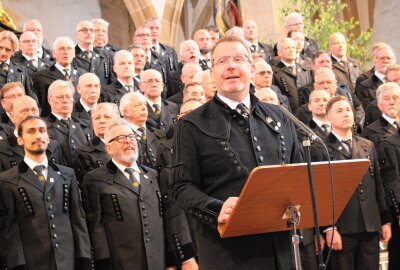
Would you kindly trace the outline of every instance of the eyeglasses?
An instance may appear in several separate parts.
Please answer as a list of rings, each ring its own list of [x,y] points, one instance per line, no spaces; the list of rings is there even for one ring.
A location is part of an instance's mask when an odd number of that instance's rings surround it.
[[[218,58],[217,58],[213,61],[213,65],[218,66],[223,66],[225,65],[231,60],[237,65],[243,64],[245,62],[250,62],[250,60],[248,56],[244,54],[237,54],[233,55],[227,56],[222,56]]]
[[[130,142],[131,141],[136,141],[136,138],[134,134],[130,134],[128,135],[121,135],[117,136],[110,140],[109,139],[109,143],[114,142],[112,141],[117,141],[119,143],[125,143],[129,137]]]
[[[31,39],[33,40],[22,40],[19,42],[24,43],[37,43],[37,40],[35,39]]]
[[[3,99],[12,99],[23,96],[26,94],[24,93],[19,93],[17,94],[13,94],[6,96],[3,97]]]
[[[150,34],[140,33],[141,34],[137,34],[134,36],[139,37],[150,37],[151,35]]]
[[[78,31],[78,32],[89,33],[90,32],[94,32],[94,29],[88,28],[83,28],[79,30]]]

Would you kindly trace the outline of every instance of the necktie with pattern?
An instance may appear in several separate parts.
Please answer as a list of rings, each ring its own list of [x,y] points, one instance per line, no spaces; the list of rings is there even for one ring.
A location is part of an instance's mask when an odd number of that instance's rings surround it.
[[[243,103],[239,103],[236,108],[237,112],[238,111],[247,121],[249,117],[249,111],[247,107]]]
[[[39,181],[40,181],[40,183],[44,184],[46,181],[43,171],[45,170],[45,166],[43,165],[38,165],[33,168],[33,169],[36,173]]]
[[[139,188],[140,184],[139,182],[134,175],[134,169],[132,168],[126,168],[125,171],[126,172],[129,174],[129,180],[133,187],[138,188]]]

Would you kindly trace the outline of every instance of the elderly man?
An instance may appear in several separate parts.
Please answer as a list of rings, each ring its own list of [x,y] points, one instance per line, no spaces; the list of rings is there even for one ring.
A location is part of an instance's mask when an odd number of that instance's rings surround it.
[[[2,214],[0,218],[0,247],[5,258],[5,265],[10,269],[80,269],[85,270],[91,269],[91,246],[84,213],[76,178],[72,169],[53,163],[46,155],[49,139],[45,122],[37,116],[29,116],[19,124],[18,131],[18,144],[23,147],[25,153],[23,159],[18,166],[0,174],[0,210]]]
[[[98,18],[96,19],[91,20],[92,25],[93,23],[95,37],[94,42],[94,47],[101,51],[110,56],[112,61],[114,54],[120,49],[115,46],[111,44],[107,43],[109,42],[108,30],[109,32],[109,21],[108,23],[105,19]]]
[[[73,61],[74,67],[78,67],[89,72],[95,73],[99,78],[102,85],[106,85],[111,83],[113,75],[112,72],[112,60],[111,56],[104,53],[94,47],[94,43],[95,37],[93,24],[89,21],[82,21],[78,23],[76,29],[75,36],[77,43],[75,47],[75,57]]]
[[[197,83],[201,84],[204,90],[205,97],[205,101],[207,101],[213,98],[215,94],[217,89],[216,88],[214,80],[211,76],[211,74],[210,70],[205,70],[196,73],[193,78],[193,82],[197,82]]]
[[[389,82],[391,83],[386,83],[379,86],[376,95],[378,108],[380,109],[381,113],[380,117],[375,121],[369,125],[365,127],[363,131],[362,136],[374,142],[375,146],[378,147],[380,142],[386,137],[396,134],[397,131],[400,127],[398,124],[398,109],[397,107],[400,100],[400,86],[395,83]]]
[[[15,127],[5,140],[0,140],[0,170],[5,171],[9,169],[18,165],[22,161],[24,157],[24,153],[23,148],[17,142],[18,133],[18,129],[21,123],[26,117],[31,116],[39,116],[39,109],[37,104],[35,100],[28,96],[24,95],[16,98],[11,106],[10,111],[10,117]],[[51,139],[46,150],[46,154],[49,160],[53,162],[58,164],[65,165],[65,161],[63,156],[59,142]]]
[[[19,41],[20,46],[20,50],[16,52],[12,58],[14,62],[25,67],[26,67],[29,76],[32,78],[37,71],[47,68],[54,63],[48,59],[42,59],[38,57],[37,53],[39,45],[38,37],[34,33],[30,31],[26,31],[21,34]]]
[[[361,75],[361,66],[359,61],[351,58],[347,57],[347,41],[342,33],[335,33],[330,36],[329,41],[329,50],[332,56],[332,66],[335,73],[339,81],[344,82],[353,93],[355,90],[355,86],[357,78]]]
[[[81,145],[85,144],[93,138],[92,130],[89,123],[72,118],[71,116],[73,108],[73,98],[75,90],[71,82],[60,80],[56,80],[49,86],[48,99],[51,109],[51,113],[45,120],[47,124],[48,131],[50,138],[58,141],[61,145],[63,154],[65,158],[67,166],[72,166],[73,162],[73,155],[75,150]]]
[[[162,75],[156,70],[150,69],[143,72],[141,76],[140,90],[142,91],[147,101],[147,105],[148,117],[146,124],[147,128],[152,129],[160,129],[164,131],[168,131],[170,127],[175,120],[176,116],[178,113],[178,106],[175,104],[166,100],[162,100],[161,95],[163,88]]]
[[[206,29],[198,29],[194,34],[194,38],[193,36],[194,41],[198,44],[200,52],[200,61],[202,64],[202,66],[205,66],[209,68],[211,67],[211,62],[210,64],[211,58],[211,51],[212,47],[211,42],[211,37],[209,33]]]
[[[183,90],[185,86],[193,81],[193,78],[196,73],[202,71],[202,69],[200,65],[191,61],[183,66],[181,75],[180,79],[180,84],[177,89],[183,89],[173,95],[168,97],[168,100],[179,105],[182,104],[183,98]]]
[[[32,81],[25,67],[14,62],[11,58],[14,54],[19,48],[19,44],[18,40],[16,36],[13,32],[7,31],[2,31],[0,34],[0,88],[5,84],[9,82],[20,82],[22,83],[27,94],[31,96],[36,99],[36,95],[32,91]]]
[[[90,123],[91,121],[91,110],[95,108],[97,104],[100,97],[100,89],[101,87],[99,78],[93,73],[84,73],[79,79],[78,84],[76,88],[81,98],[75,102],[72,114],[72,117],[76,118],[80,120],[86,121]]]
[[[146,62],[146,58],[145,51],[140,45],[134,44],[127,49],[131,52],[133,56],[135,69],[134,74],[134,84],[136,89],[139,89],[140,77],[144,69]]]
[[[122,96],[127,93],[132,92],[140,92],[140,89],[135,88],[134,81],[134,74],[135,68],[133,56],[129,51],[125,50],[121,50],[116,52],[114,56],[114,64],[113,69],[116,75],[116,79],[113,83],[103,87],[102,96],[102,101],[114,103],[118,105]]]
[[[24,23],[23,28],[23,32],[29,31],[35,33],[38,39],[38,49],[37,53],[38,57],[44,61],[50,61],[54,62],[55,59],[53,57],[51,50],[50,50],[43,46],[44,36],[43,26],[42,25],[39,20],[35,19],[33,19]]]
[[[174,48],[166,45],[159,42],[161,31],[161,21],[157,18],[151,18],[146,20],[144,26],[150,29],[151,33],[151,45],[152,54],[156,54],[160,56],[165,65],[169,70],[169,72],[177,70],[178,65],[178,61],[176,52]]]
[[[105,166],[110,159],[109,155],[106,153],[104,136],[107,129],[114,120],[120,119],[119,109],[117,105],[112,103],[101,103],[92,110],[92,121],[94,132],[94,136],[92,140],[85,144],[80,146],[75,150],[74,157],[74,167],[78,180],[81,181],[84,174],[95,169],[99,167]]]
[[[260,88],[255,94],[255,95],[259,100],[263,102],[272,104],[280,106],[280,102],[277,95],[275,91],[270,88],[266,87],[264,88]]]
[[[282,92],[282,94],[288,97],[291,110],[296,113],[299,106],[298,89],[311,81],[311,76],[310,71],[296,63],[296,52],[295,43],[292,39],[288,38],[284,38],[277,44],[278,54],[281,60],[273,68],[274,73],[273,80],[273,84],[277,86]]]
[[[247,20],[243,22],[243,24],[244,36],[250,47],[252,53],[259,53],[263,55],[264,60],[268,62],[269,63],[271,63],[274,53],[272,47],[269,45],[258,41],[258,28],[256,22],[253,20]]]
[[[139,158],[140,163],[144,165],[152,168],[156,168],[157,156],[157,151],[160,141],[164,140],[165,136],[165,132],[161,130],[157,129],[150,129],[146,127],[146,122],[148,118],[147,101],[143,95],[139,93],[128,93],[123,96],[120,103],[119,108],[121,115],[127,120],[133,131],[140,145],[140,149]]]
[[[365,158],[370,160],[371,165],[356,188],[353,194],[339,218],[336,225],[326,229],[326,242],[328,246],[332,248],[332,252],[330,262],[330,269],[336,270],[343,269],[356,269],[375,270],[379,268],[379,237],[384,242],[390,241],[391,233],[388,211],[382,180],[380,176],[378,160],[373,143],[370,141],[353,134],[354,114],[349,102],[344,96],[338,96],[331,99],[326,106],[326,111],[328,119],[331,123],[331,131],[324,141],[329,153],[330,160],[345,160]],[[311,156],[314,161],[319,161],[328,160],[328,156],[320,143],[314,143],[311,147]]]
[[[203,65],[204,63],[200,61],[200,52],[199,47],[194,40],[185,40],[180,44],[179,51],[180,56],[181,60],[178,65],[178,69],[175,71],[170,73],[167,86],[167,98],[177,93],[182,91],[184,86],[181,79],[182,69],[185,64],[190,63],[199,63],[203,70],[209,69]]]
[[[371,78],[365,80],[360,82],[356,85],[355,92],[363,104],[364,108],[370,103],[376,99],[375,95],[377,88],[385,82],[385,75],[388,67],[396,63],[395,55],[393,49],[388,45],[384,46],[383,44],[375,49],[373,58],[374,66],[374,72]]]
[[[178,121],[172,167],[172,191],[178,204],[190,217],[193,222],[200,269],[234,269],[238,267],[243,270],[274,269],[293,269],[289,234],[285,232],[228,238],[221,238],[216,225],[226,223],[235,206],[249,174],[256,166],[302,162],[302,155],[293,124],[284,117],[276,106],[260,102],[250,92],[250,84],[253,71],[250,49],[244,40],[235,36],[230,36],[220,40],[215,46],[212,55],[213,63],[212,74],[217,86],[216,97]],[[271,119],[270,123],[264,119]]]
[[[19,82],[9,82],[11,83],[7,83],[1,88],[0,93],[0,101],[1,105],[4,110],[0,115],[0,119],[1,123],[9,126],[13,128],[14,128],[14,124],[13,123],[10,119],[10,113],[12,105],[16,98],[26,95],[25,91],[22,84]]]
[[[34,88],[36,92],[38,99],[39,105],[42,109],[41,116],[45,117],[50,114],[50,107],[47,100],[48,94],[48,90],[51,83],[57,80],[63,80],[72,82],[75,87],[78,83],[78,79],[80,75],[81,75],[87,72],[80,68],[74,68],[71,64],[75,55],[74,48],[75,45],[71,39],[67,37],[58,37],[53,44],[53,49],[52,53],[56,60],[56,63],[52,65],[48,68],[37,72],[33,79],[34,83]]]

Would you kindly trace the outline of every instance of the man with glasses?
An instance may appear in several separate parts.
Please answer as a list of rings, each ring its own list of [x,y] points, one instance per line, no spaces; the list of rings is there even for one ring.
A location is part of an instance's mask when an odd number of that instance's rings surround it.
[[[56,80],[60,80],[71,81],[75,87],[78,83],[78,79],[80,75],[81,75],[87,72],[80,68],[74,68],[71,64],[75,55],[74,46],[75,46],[73,42],[70,38],[66,37],[58,37],[53,44],[53,55],[57,62],[48,68],[37,72],[33,79],[34,83],[34,88],[38,97],[38,103],[42,110],[40,115],[44,117],[49,115],[51,110],[47,99],[48,95],[48,89],[52,82]],[[79,95],[74,97],[79,98]]]
[[[221,239],[217,229],[218,224],[226,223],[235,206],[241,191],[250,173],[256,166],[302,162],[302,151],[298,142],[294,126],[279,110],[277,106],[260,102],[250,92],[250,85],[254,70],[252,64],[250,48],[244,40],[234,35],[221,39],[215,46],[212,53],[212,75],[217,87],[216,97],[179,120],[176,135],[171,169],[172,181],[171,186],[174,197],[179,205],[188,215],[194,226],[200,269],[232,269],[239,268],[243,270],[273,269],[288,270],[294,268],[291,243],[289,233],[285,232],[228,238]]]
[[[108,44],[109,38],[109,22],[103,19],[99,18],[91,20],[92,25],[93,23],[95,37],[94,41],[94,45],[96,49],[98,49],[111,57],[111,61],[114,56],[115,52],[116,52],[120,49],[113,45],[109,43]]]
[[[38,57],[42,59],[44,61],[49,61],[54,62],[55,58],[54,60],[51,50],[50,50],[43,46],[44,40],[44,34],[43,27],[40,21],[36,19],[32,19],[24,23],[23,28],[23,32],[29,31],[33,32],[37,36],[39,44],[37,52]]]
[[[113,75],[112,72],[112,60],[110,56],[100,51],[94,47],[94,43],[95,37],[93,24],[89,21],[82,21],[78,23],[76,29],[75,36],[77,43],[75,47],[75,57],[73,61],[73,66],[78,67],[89,72],[95,73],[99,78],[102,85],[106,85],[111,83]]]
[[[119,120],[114,122],[109,126],[105,135],[106,151],[112,159],[107,164],[86,174],[84,178],[82,192],[85,199],[84,205],[87,215],[89,232],[92,242],[96,269],[165,269],[166,256],[163,220],[162,198],[157,180],[157,173],[153,170],[138,163],[138,145],[134,132],[126,121]]]
[[[9,126],[13,128],[14,128],[14,124],[13,123],[10,119],[10,113],[12,105],[15,99],[26,94],[22,84],[19,82],[9,82],[11,83],[7,83],[1,88],[0,93],[0,101],[1,105],[4,110],[0,115],[0,119],[1,123]]]
[[[72,118],[71,115],[73,109],[74,95],[75,90],[71,82],[61,80],[57,80],[51,84],[49,88],[48,99],[51,109],[51,113],[45,120],[47,124],[48,131],[50,138],[58,141],[62,148],[63,155],[66,161],[67,166],[72,167],[74,151],[81,145],[85,144],[93,138],[92,130],[89,123]]]

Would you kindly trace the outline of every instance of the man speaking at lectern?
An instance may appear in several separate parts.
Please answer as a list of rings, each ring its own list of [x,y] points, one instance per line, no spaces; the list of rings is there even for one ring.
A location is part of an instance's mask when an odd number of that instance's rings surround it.
[[[244,40],[232,36],[220,40],[215,46],[212,53],[212,74],[218,90],[214,98],[202,106],[182,118],[178,123],[178,127],[175,137],[175,145],[172,169],[172,189],[176,200],[192,219],[197,244],[200,269],[217,270],[239,269],[243,270],[272,269],[287,270],[295,268],[292,251],[290,235],[286,232],[254,235],[221,239],[216,225],[225,223],[232,211],[249,175],[253,168],[263,165],[297,163],[302,161],[302,150],[298,143],[294,126],[279,110],[277,106],[259,102],[255,96],[249,93],[250,83],[254,70],[252,63],[250,50]]]

